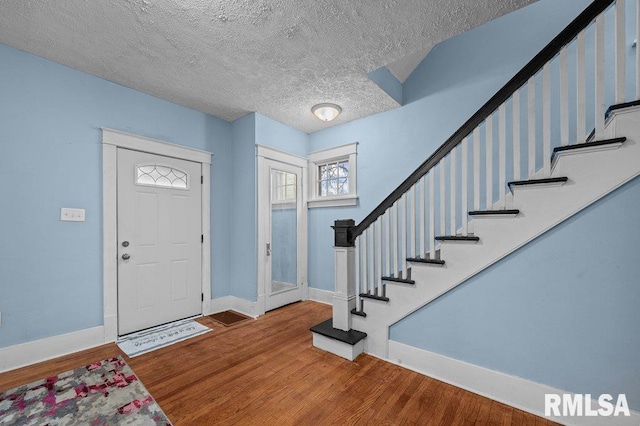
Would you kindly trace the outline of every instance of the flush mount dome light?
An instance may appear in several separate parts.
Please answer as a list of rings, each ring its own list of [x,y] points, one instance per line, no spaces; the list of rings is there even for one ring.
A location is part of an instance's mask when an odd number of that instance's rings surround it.
[[[330,121],[334,119],[339,115],[342,110],[340,106],[330,103],[321,103],[313,106],[311,110],[314,115],[319,119],[326,122]]]

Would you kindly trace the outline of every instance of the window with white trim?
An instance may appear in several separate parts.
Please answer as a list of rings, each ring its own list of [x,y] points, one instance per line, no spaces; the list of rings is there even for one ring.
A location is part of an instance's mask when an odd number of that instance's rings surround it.
[[[310,185],[308,207],[314,207],[352,206],[357,204],[357,196],[356,185],[357,181],[356,174],[357,143],[349,144],[308,154],[310,181]]]

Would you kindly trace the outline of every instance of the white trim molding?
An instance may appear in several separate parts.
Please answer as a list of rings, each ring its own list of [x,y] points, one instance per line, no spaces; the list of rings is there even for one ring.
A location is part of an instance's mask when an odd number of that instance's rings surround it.
[[[311,287],[309,287],[309,300],[329,305],[333,305],[333,300],[334,292],[320,289]]]
[[[211,157],[213,154],[209,152],[146,137],[132,134],[121,131],[103,127],[101,129],[103,133],[103,138],[102,143],[116,146],[116,147],[145,152],[202,163],[211,164]]]
[[[128,133],[102,127],[103,167],[102,175],[103,193],[103,299],[104,325],[103,342],[114,342],[117,338],[117,149],[123,148],[192,161],[200,163],[203,182],[201,186],[202,200],[202,231],[205,244],[202,244],[202,290],[203,296],[202,313],[210,311],[211,290],[210,221],[210,199],[211,195],[210,180],[211,157],[212,153]]]
[[[298,253],[297,266],[300,300],[308,300],[307,271],[307,211],[306,204],[307,200],[306,189],[308,182],[307,159],[262,145],[256,143],[256,164],[257,192],[256,196],[257,206],[257,251],[256,255],[257,263],[257,295],[256,310],[251,315],[263,315],[268,309],[267,289],[271,280],[267,256],[265,251],[266,243],[270,242],[271,228],[270,218],[271,204],[270,196],[271,192],[270,168],[273,161],[283,164],[283,170],[287,170],[292,173],[300,174],[299,202],[301,206],[297,223],[297,241]]]
[[[308,154],[309,185],[307,206],[310,208],[323,207],[329,207],[352,206],[356,205],[358,200],[357,189],[357,148],[358,142],[352,143],[314,152]],[[344,195],[332,196],[318,196],[318,167],[332,162],[345,160],[349,162],[349,193]]]
[[[0,373],[66,355],[101,345],[105,343],[105,328],[102,326],[95,327],[64,334],[15,345],[3,348],[0,348]]]
[[[389,345],[389,357],[387,361],[419,373],[505,404],[554,421],[569,425],[638,425],[640,421],[640,414],[631,410],[631,416],[604,417],[598,416],[589,417],[585,416],[568,417],[564,416],[545,416],[545,394],[572,394],[566,391],[511,375],[489,369],[425,350],[390,340]],[[598,407],[598,401],[592,401],[592,407]]]
[[[302,157],[263,145],[259,144],[256,144],[256,154],[257,156],[281,162],[286,164],[290,164],[305,169],[307,168],[307,159]]]

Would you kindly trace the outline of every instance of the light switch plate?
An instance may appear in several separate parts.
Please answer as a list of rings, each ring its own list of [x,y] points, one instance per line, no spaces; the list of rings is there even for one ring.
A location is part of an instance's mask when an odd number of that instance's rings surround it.
[[[61,208],[61,212],[60,219],[62,221],[72,221],[85,222],[85,209],[69,208]]]

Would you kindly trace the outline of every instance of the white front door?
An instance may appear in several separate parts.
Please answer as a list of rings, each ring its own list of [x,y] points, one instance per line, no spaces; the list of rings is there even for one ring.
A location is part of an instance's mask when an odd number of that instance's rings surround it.
[[[202,246],[201,203],[201,164],[194,162],[118,148],[117,167],[118,289],[118,334],[122,335],[202,313],[201,261]]]
[[[304,270],[303,259],[300,253],[305,251],[304,224],[301,217],[303,213],[302,192],[302,168],[271,160],[265,160],[267,166],[264,170],[268,175],[269,188],[268,207],[267,211],[260,212],[268,215],[268,223],[267,240],[264,247],[264,255],[266,270],[265,308],[268,311],[303,299]]]

